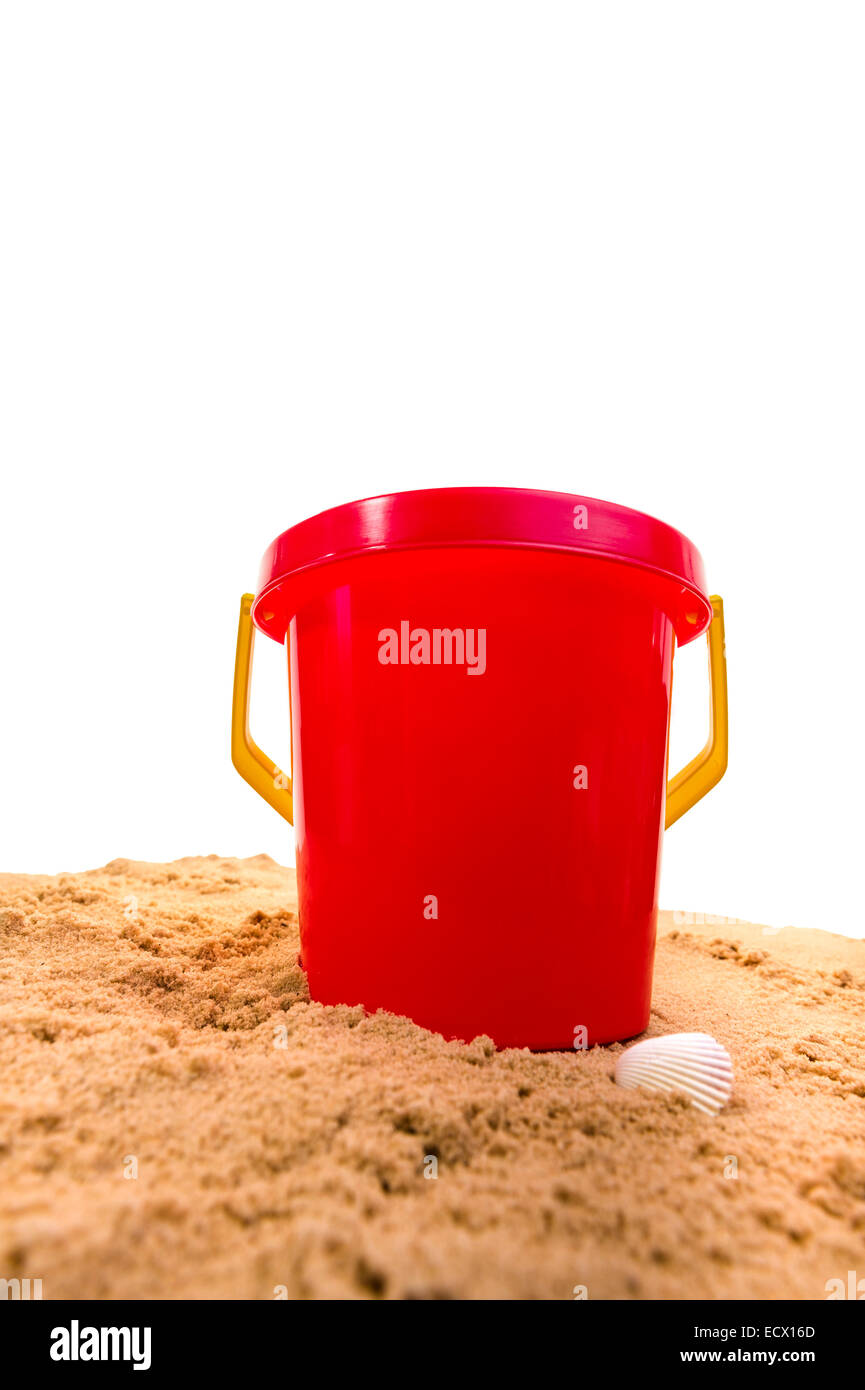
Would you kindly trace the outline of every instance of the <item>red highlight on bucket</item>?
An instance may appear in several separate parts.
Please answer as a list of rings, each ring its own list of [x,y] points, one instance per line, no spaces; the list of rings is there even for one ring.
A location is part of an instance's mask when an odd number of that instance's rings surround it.
[[[598,499],[524,489],[460,488],[389,494],[331,509],[282,532],[265,553],[256,594],[242,598],[235,676],[231,755],[240,774],[295,827],[302,959],[314,1000],[392,1010],[453,1038],[488,1034],[500,1046],[571,1049],[578,1034],[589,1045],[634,1037],[649,1021],[662,833],[722,778],[727,763],[727,710],[722,601],[707,592],[701,556],[689,540],[659,520]],[[704,634],[708,637],[712,724],[705,748],[668,780],[669,715],[675,648]],[[255,628],[285,646],[292,728],[288,775],[254,742],[247,722]]]

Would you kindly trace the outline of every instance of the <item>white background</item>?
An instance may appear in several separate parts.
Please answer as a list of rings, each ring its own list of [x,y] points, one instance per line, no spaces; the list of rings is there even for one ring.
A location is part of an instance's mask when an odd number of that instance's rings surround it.
[[[0,10],[0,332],[2,336],[3,868],[50,872],[96,866],[116,856],[162,860],[193,853],[293,855],[288,827],[236,777],[229,760],[229,712],[237,602],[274,534],[324,506],[389,489],[463,483],[542,486],[609,498],[656,514],[692,536],[727,607],[732,754],[727,779],[670,831],[665,847],[662,905],[862,935],[862,500],[865,289],[865,11],[859,3],[475,3],[42,3],[30,0]],[[707,710],[704,643],[678,656],[671,768],[702,744]],[[258,640],[255,733],[276,761],[287,761],[287,706],[281,649]]]

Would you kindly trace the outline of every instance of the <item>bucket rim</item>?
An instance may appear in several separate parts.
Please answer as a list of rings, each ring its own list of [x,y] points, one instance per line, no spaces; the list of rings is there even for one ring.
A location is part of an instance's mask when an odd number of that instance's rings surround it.
[[[263,555],[252,613],[256,627],[282,645],[292,611],[291,591],[298,576],[319,567],[387,551],[460,548],[541,549],[623,563],[650,572],[679,588],[671,597],[669,612],[680,647],[706,631],[712,616],[702,557],[696,546],[682,532],[651,515],[623,505],[580,494],[511,487],[460,486],[383,493],[337,505],[298,522],[277,536]]]

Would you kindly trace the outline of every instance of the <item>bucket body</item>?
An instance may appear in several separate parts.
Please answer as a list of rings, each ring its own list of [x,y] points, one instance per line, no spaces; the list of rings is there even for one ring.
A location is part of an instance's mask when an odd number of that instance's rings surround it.
[[[291,619],[288,635],[294,801],[302,957],[313,999],[393,1010],[452,1038],[488,1034],[500,1045],[559,1048],[635,1035],[649,1019],[674,633],[648,575],[608,561],[536,550],[458,548],[365,555],[322,569],[318,585]]]
[[[239,773],[295,828],[302,960],[313,1000],[393,1011],[454,1039],[488,1035],[499,1045],[542,1049],[579,1047],[634,1037],[649,1023],[662,833],[723,776],[728,755],[723,603],[707,596],[701,558],[687,537],[649,516],[594,499],[531,490],[474,488],[387,494],[323,512],[281,534],[264,554],[258,595],[241,599],[232,724],[232,756]],[[712,725],[706,748],[668,782],[667,757],[674,648],[705,632],[709,643]],[[250,736],[249,717],[253,626],[286,646],[292,727],[290,778],[265,755]]]

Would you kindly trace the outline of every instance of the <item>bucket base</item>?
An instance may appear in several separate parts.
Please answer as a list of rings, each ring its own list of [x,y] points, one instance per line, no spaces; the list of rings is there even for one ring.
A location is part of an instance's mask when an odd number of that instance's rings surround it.
[[[387,1012],[406,1018],[428,1031],[438,1034],[447,1040],[468,1043],[479,1037],[489,1037],[499,1051],[512,1048],[536,1052],[579,1051],[629,1040],[645,1032],[649,1024],[650,1010],[647,1004],[639,1012],[608,1020],[598,1026],[570,1024],[570,1019],[556,1025],[552,1020],[548,1028],[519,1030],[515,1032],[513,1016],[509,1025],[499,1023],[490,1018],[479,1018],[475,1026],[466,1026],[450,1021],[446,1017],[427,1014],[416,1017],[383,1003],[348,997],[348,991],[317,990],[310,984],[311,1001],[331,1006],[363,1007],[368,1013]]]

